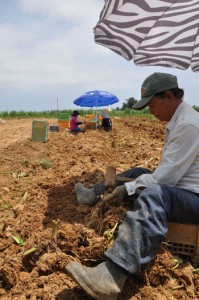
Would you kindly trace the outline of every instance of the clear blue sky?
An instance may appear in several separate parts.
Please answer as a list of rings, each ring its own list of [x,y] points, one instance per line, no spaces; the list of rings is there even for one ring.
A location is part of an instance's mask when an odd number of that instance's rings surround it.
[[[171,73],[177,75],[180,87],[185,89],[185,101],[191,105],[199,105],[199,73],[194,73],[190,70],[183,71],[175,69],[155,67],[137,67],[112,51],[95,43],[92,29],[98,21],[105,0],[0,0],[0,111],[11,110],[35,110],[39,111],[57,109],[57,102],[59,109],[73,109],[78,108],[72,102],[85,92],[98,89],[108,91],[116,95],[121,101],[112,107],[121,106],[125,99],[132,97],[139,99],[140,95],[140,87],[145,77],[156,71]]]

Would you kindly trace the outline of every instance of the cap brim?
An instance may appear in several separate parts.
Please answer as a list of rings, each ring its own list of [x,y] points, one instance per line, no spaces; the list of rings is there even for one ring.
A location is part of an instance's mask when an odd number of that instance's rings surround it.
[[[133,109],[138,110],[144,109],[147,105],[149,101],[153,98],[154,95],[152,95],[148,97],[145,97],[140,100],[134,105],[132,107]]]

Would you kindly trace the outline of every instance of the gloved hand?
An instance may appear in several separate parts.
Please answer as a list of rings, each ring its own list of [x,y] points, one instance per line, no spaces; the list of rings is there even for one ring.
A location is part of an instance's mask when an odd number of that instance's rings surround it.
[[[120,200],[124,200],[124,198],[128,195],[127,190],[125,185],[122,185],[117,187],[112,191],[113,192],[107,195],[102,199],[105,201],[107,201],[113,198],[118,198]]]

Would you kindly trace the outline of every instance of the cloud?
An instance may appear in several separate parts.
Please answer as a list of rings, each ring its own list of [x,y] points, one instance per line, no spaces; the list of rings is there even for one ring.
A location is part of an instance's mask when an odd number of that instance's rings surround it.
[[[32,16],[38,16],[34,19],[25,19],[26,27],[22,21],[18,24],[2,24],[0,28],[0,38],[2,46],[0,52],[1,71],[0,82],[9,83],[27,88],[33,86],[37,87],[44,84],[60,83],[71,84],[77,83],[82,80],[85,81],[85,68],[89,66],[87,60],[95,60],[94,56],[95,50],[93,52],[93,36],[92,27],[88,25],[89,16],[92,16],[92,10],[96,9],[96,5],[93,5],[93,1],[86,0],[84,3],[85,7],[89,7],[89,13],[84,14],[80,13],[82,5],[82,1],[76,1],[75,3],[67,5],[66,1],[52,0],[42,1],[20,0],[21,11]],[[68,25],[68,19],[78,20],[77,24],[73,21],[74,26]],[[38,19],[39,15],[43,15],[47,19]],[[60,26],[58,20],[64,19],[64,21]],[[85,21],[81,23],[81,18]],[[97,53],[101,52],[96,50]]]
[[[64,20],[69,21],[72,23],[82,23],[82,21],[85,23],[91,20],[91,22],[96,15],[96,12],[101,10],[103,1],[85,0],[84,1],[80,0],[71,1],[59,0],[20,0],[21,9],[25,13],[32,15],[39,15],[44,17],[50,21],[55,22],[59,20]]]
[[[108,49],[94,43],[93,27],[97,24],[104,0],[77,0],[73,1],[57,0],[14,0],[0,3],[0,44],[0,111],[10,104],[11,109],[15,108],[24,107],[24,102],[29,110],[38,101],[37,109],[44,100],[62,98],[67,100],[67,107],[73,107],[73,100],[88,90],[101,89],[107,90],[115,94],[121,99],[121,103],[126,99],[132,96],[138,99],[140,95],[140,85],[145,77],[156,71],[170,72],[179,76],[182,86],[187,88],[188,99],[193,105],[198,93],[197,75],[190,71],[185,72],[171,69],[149,67],[145,68],[136,66]]]

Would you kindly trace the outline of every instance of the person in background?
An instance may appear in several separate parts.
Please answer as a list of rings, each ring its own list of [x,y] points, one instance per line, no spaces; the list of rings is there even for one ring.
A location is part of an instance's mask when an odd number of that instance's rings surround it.
[[[138,110],[148,107],[150,113],[162,122],[167,122],[164,145],[162,151],[162,157],[157,167],[153,172],[143,168],[134,168],[121,173],[126,177],[136,178],[133,182],[120,183],[110,195],[104,197],[103,201],[108,201],[107,197],[117,198],[123,201],[133,196],[134,200],[134,207],[132,211],[127,211],[123,222],[119,227],[117,236],[111,247],[104,253],[106,260],[95,267],[87,267],[78,262],[71,262],[66,266],[66,270],[89,295],[98,300],[116,300],[123,289],[126,280],[130,274],[137,275],[144,268],[147,263],[151,262],[162,241],[164,241],[167,233],[167,222],[186,223],[198,224],[199,220],[199,113],[183,101],[184,93],[183,89],[179,88],[176,76],[165,73],[154,73],[146,78],[141,87],[141,99],[132,107]],[[104,183],[99,184],[88,190],[80,183],[76,183],[75,188],[78,204],[93,205],[99,201],[104,192]]]
[[[70,132],[74,133],[83,132],[84,132],[84,129],[78,126],[85,123],[86,122],[79,122],[78,119],[79,112],[76,110],[74,110],[71,116],[70,123]]]
[[[109,108],[105,108],[107,109],[104,109],[100,116],[101,116],[102,120],[101,129],[102,127],[105,131],[109,131],[112,130],[112,123],[110,118],[108,114],[109,110],[110,111],[112,110]]]

